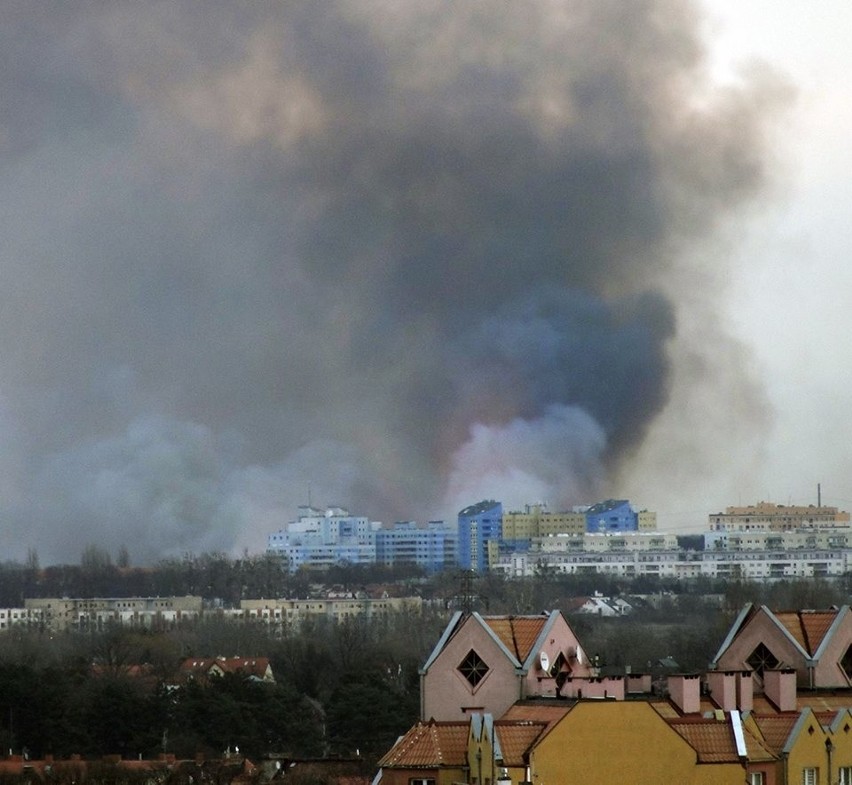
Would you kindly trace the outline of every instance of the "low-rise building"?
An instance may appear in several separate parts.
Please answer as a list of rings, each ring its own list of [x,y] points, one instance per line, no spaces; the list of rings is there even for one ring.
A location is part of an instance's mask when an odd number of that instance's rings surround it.
[[[843,576],[852,567],[852,549],[753,550],[747,551],[729,550],[695,551],[678,548],[638,549],[573,550],[568,542],[564,550],[534,550],[499,555],[491,569],[508,577],[529,577],[546,570],[566,574],[597,574],[631,578],[641,576],[686,579],[702,577],[714,579],[767,580],[821,577],[830,578]]]
[[[202,597],[192,595],[180,597],[132,597],[110,598],[25,598],[25,609],[41,613],[41,621],[46,628],[61,631],[68,629],[100,629],[111,624],[149,628],[168,627],[185,622],[197,620],[202,612]]]

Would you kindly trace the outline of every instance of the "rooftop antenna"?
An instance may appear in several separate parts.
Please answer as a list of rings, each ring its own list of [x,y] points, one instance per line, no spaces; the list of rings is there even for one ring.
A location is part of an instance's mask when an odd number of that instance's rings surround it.
[[[309,481],[307,486],[308,496],[308,507],[310,508],[312,507],[311,490],[312,492],[311,484]]]
[[[818,507],[821,507],[821,485],[819,482],[817,486],[818,500]]]

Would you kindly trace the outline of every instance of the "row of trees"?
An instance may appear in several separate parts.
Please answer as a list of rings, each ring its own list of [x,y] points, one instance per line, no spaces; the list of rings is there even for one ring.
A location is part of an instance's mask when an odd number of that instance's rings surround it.
[[[370,765],[391,746],[397,735],[417,720],[419,705],[419,666],[446,621],[437,615],[410,616],[401,613],[385,620],[306,624],[282,638],[268,634],[263,627],[244,627],[216,620],[163,634],[118,628],[95,634],[69,633],[60,635],[24,630],[8,631],[0,640],[0,749],[27,752],[31,757],[112,754],[153,756],[163,751],[189,758],[199,751],[218,756],[230,747],[255,757],[271,752],[295,756],[362,756]],[[184,656],[208,656],[220,653],[270,657],[276,683],[261,683],[233,674],[175,687],[177,666]],[[141,663],[150,665],[142,678],[132,666]]]

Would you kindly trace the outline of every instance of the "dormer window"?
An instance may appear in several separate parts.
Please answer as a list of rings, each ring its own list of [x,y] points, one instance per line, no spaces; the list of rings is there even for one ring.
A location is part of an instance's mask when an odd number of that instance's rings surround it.
[[[458,667],[459,672],[465,677],[472,687],[476,687],[486,675],[489,669],[487,665],[474,650],[471,650]]]

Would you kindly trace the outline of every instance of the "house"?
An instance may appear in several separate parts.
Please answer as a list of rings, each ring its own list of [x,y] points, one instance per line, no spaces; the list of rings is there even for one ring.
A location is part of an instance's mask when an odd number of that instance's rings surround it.
[[[761,692],[764,671],[784,667],[795,669],[799,687],[842,688],[852,686],[852,617],[849,606],[836,607],[825,610],[773,611],[766,607],[748,604],[741,610],[710,666],[720,670],[749,668],[754,674],[756,691]]]
[[[473,713],[501,716],[516,700],[532,696],[558,696],[569,679],[584,679],[593,675],[589,662],[576,636],[560,611],[531,616],[484,616],[477,613],[455,613],[421,670],[421,719],[454,720],[465,719]]]
[[[457,782],[465,782],[468,773],[467,754],[470,729],[469,720],[446,722],[431,721],[419,722],[406,733],[379,762],[382,785],[410,785],[414,783],[431,783],[435,785],[450,785]]]
[[[240,657],[236,656],[228,657],[219,656],[206,658],[194,657],[186,658],[180,663],[178,678],[180,683],[184,683],[189,680],[206,680],[212,677],[221,677],[228,673],[241,675],[252,680],[271,683],[275,681],[268,657]]]

